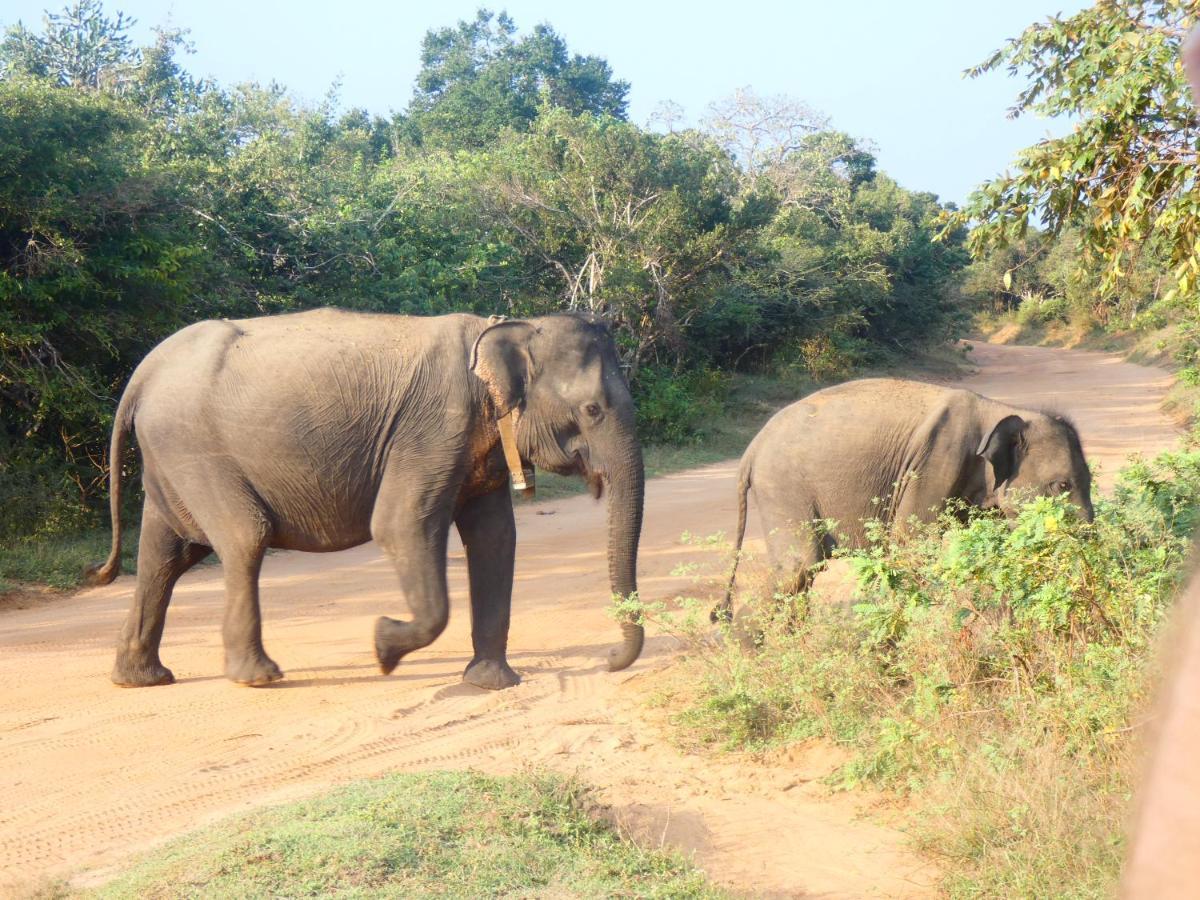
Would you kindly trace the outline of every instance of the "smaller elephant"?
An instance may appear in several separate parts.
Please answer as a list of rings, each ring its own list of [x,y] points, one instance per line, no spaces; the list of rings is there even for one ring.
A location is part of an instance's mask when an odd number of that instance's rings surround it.
[[[1092,520],[1091,479],[1076,427],[1063,415],[1014,408],[966,390],[896,379],[861,379],[818,391],[776,413],[752,440],[741,460],[738,485],[739,505],[735,550],[740,553],[745,532],[748,493],[752,493],[760,514],[777,589],[791,594],[808,588],[812,566],[829,557],[839,540],[854,547],[865,543],[864,519],[881,518],[894,528],[914,518],[929,522],[949,500],[958,499],[980,508],[1006,507],[1015,494],[1068,495],[1088,521]],[[712,611],[713,622],[729,617],[737,565],[736,558],[725,598]],[[835,521],[837,538],[823,523]]]

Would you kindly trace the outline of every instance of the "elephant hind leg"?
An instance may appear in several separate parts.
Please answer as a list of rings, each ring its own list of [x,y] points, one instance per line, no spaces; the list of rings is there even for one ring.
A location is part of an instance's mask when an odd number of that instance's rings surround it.
[[[810,523],[796,524],[790,521],[776,524],[767,513],[763,517],[766,536],[767,554],[771,569],[768,596],[756,609],[750,604],[741,604],[732,620],[732,631],[744,649],[751,650],[761,645],[763,638],[764,617],[769,618],[780,613],[783,606],[787,608],[787,628],[796,626],[796,605],[785,598],[808,593],[814,579],[813,568],[829,556],[828,540]]]
[[[787,595],[805,593],[811,586],[814,578],[813,567],[828,557],[829,553],[828,541],[813,524],[807,523],[794,524],[790,522],[766,529],[767,554],[772,570],[774,593]]]
[[[137,567],[137,584],[131,609],[119,637],[116,659],[111,677],[113,682],[121,686],[138,687],[171,684],[174,680],[173,673],[160,662],[159,651],[167,611],[174,586],[180,576],[211,553],[210,547],[186,541],[173,531],[148,500],[144,505],[140,531]]]
[[[812,583],[812,568],[827,556],[824,538],[811,523],[819,517],[815,504],[807,498],[797,499],[789,484],[780,489],[769,483],[756,485],[752,488],[764,535],[770,574],[765,589],[766,596],[756,603],[740,602],[733,611],[732,594],[713,611],[714,621],[729,620],[734,635],[743,648],[750,650],[760,645],[763,637],[762,626],[763,614],[773,609],[775,597],[805,593]]]
[[[284,678],[282,671],[266,654],[262,640],[262,624],[259,594],[259,577],[267,542],[261,540],[241,542],[225,552],[222,558],[225,573],[226,603],[222,634],[225,653],[225,675],[236,683],[251,686],[262,686]]]

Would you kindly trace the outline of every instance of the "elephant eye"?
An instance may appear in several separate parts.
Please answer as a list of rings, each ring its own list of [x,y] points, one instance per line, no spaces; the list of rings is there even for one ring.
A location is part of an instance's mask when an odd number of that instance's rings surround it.
[[[601,408],[596,402],[590,402],[584,405],[584,411],[588,417],[594,420],[600,417],[601,413]]]
[[[1055,487],[1059,493],[1066,493],[1070,492],[1072,486],[1070,481],[1060,481],[1055,484]]]

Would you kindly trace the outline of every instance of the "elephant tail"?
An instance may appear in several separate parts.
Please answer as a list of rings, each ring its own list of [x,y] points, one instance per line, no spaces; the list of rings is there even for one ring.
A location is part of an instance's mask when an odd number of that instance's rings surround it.
[[[105,562],[91,565],[84,571],[84,583],[88,585],[105,585],[111,583],[119,573],[122,544],[121,510],[122,490],[121,470],[129,433],[133,426],[134,390],[127,388],[118,406],[110,440],[109,463],[110,491],[110,510],[112,525],[111,552]]]
[[[751,462],[748,454],[743,459],[739,472],[738,491],[738,517],[734,547],[734,553],[724,598],[710,611],[710,621],[717,623],[731,619],[733,590],[747,523],[748,492],[751,485]]]

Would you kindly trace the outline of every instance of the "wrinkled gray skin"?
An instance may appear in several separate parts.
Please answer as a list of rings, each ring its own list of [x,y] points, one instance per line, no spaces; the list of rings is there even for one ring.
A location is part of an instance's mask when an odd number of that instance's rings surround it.
[[[807,589],[812,565],[828,557],[836,545],[861,546],[865,539],[862,520],[876,517],[896,525],[912,519],[930,521],[951,498],[981,507],[1003,507],[1013,494],[1067,495],[1091,521],[1090,475],[1075,428],[1064,417],[1014,408],[965,390],[894,379],[863,379],[821,390],[779,411],[760,431],[742,456],[739,477],[739,517],[735,549],[740,551],[745,531],[748,491],[759,510],[777,589],[788,593]],[[714,620],[729,616],[736,561],[726,597],[713,611]],[[809,526],[814,520],[836,520],[834,535]]]
[[[447,543],[450,526],[456,525],[467,554],[474,653],[463,680],[493,690],[519,682],[506,660],[515,542],[512,501],[495,418],[517,408],[517,442],[523,458],[547,470],[586,477],[595,495],[608,488],[608,551],[611,591],[624,595],[636,591],[636,558],[643,508],[643,466],[634,428],[634,407],[607,327],[571,315],[490,323],[468,314],[425,318],[320,311],[234,321],[205,321],[183,329],[155,348],[135,371],[117,410],[110,459],[120,461],[128,431],[135,428],[144,461],[145,503],[141,527],[136,594],[119,642],[112,681],[125,686],[160,685],[174,680],[158,654],[172,586],[185,571],[215,551],[223,563],[227,595],[223,629],[226,676],[238,683],[262,686],[283,676],[263,648],[258,590],[260,566],[267,548],[335,552],[374,539],[394,562],[411,621],[380,617],[374,633],[381,670],[389,674],[404,655],[431,643],[448,624]],[[93,582],[111,582],[119,568],[120,469],[113,468],[113,551],[106,563],[91,572]],[[610,668],[625,668],[641,653],[642,629],[627,622],[623,642],[610,653]]]

